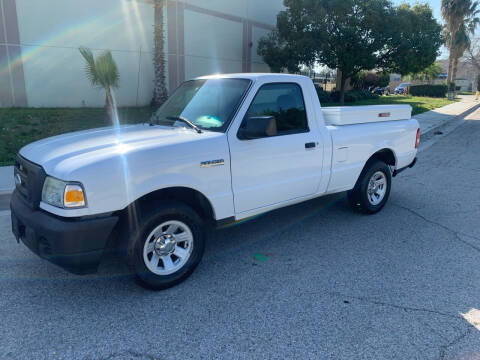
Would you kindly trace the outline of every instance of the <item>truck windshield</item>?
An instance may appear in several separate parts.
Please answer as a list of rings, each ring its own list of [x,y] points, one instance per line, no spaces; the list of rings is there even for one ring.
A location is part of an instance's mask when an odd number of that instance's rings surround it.
[[[188,81],[181,85],[161,107],[157,111],[152,118],[152,122],[156,124],[167,125],[177,124],[185,127],[185,123],[172,121],[175,118],[183,118],[188,120],[200,129],[221,132],[225,130],[247,90],[250,84],[250,80],[244,79],[205,79]]]

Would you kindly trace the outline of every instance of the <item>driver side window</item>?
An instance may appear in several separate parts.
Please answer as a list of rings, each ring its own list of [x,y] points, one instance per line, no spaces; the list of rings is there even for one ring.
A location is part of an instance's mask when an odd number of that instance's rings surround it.
[[[277,136],[309,132],[306,110],[302,91],[299,85],[294,83],[272,83],[264,85],[259,89],[244,118],[249,118],[271,116],[275,118],[277,127]]]

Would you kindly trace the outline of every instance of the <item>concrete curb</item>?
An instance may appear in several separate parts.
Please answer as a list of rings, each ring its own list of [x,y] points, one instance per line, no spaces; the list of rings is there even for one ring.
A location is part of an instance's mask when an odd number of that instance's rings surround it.
[[[3,216],[10,216],[10,211],[8,210],[0,210],[0,217]]]
[[[13,166],[7,166],[5,167],[0,167],[0,196],[7,195],[11,194],[13,191],[15,187],[14,183],[13,178],[14,169]]]
[[[2,212],[7,211],[9,212],[10,207],[9,206],[10,202],[11,194],[2,194],[4,195],[0,195],[0,216]]]

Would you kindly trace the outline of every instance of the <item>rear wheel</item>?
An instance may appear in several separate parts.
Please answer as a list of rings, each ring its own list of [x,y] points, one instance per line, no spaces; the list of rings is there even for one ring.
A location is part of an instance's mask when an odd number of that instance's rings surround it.
[[[352,208],[363,213],[372,214],[379,212],[384,206],[388,200],[390,193],[392,178],[390,168],[383,161],[374,160],[369,162],[361,174],[353,190],[348,193],[348,198]]]
[[[137,278],[141,285],[154,290],[166,289],[183,281],[195,270],[203,255],[205,244],[205,236],[202,222],[198,215],[189,207],[183,204],[173,202],[161,206],[145,216],[138,230],[132,237],[129,248],[128,255],[129,265],[136,274]]]

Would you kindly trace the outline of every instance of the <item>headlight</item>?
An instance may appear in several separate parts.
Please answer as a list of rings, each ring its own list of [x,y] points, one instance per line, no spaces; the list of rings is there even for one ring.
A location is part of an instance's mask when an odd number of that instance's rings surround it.
[[[85,207],[86,203],[85,196],[82,185],[78,183],[65,182],[49,176],[45,180],[42,192],[42,201],[56,207],[63,208],[78,208]]]

